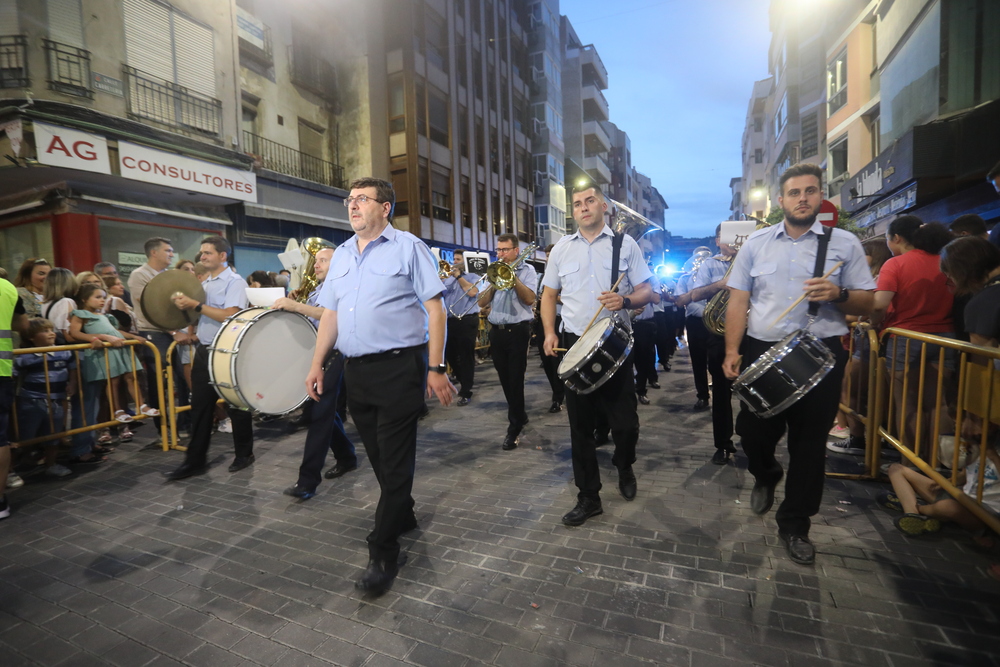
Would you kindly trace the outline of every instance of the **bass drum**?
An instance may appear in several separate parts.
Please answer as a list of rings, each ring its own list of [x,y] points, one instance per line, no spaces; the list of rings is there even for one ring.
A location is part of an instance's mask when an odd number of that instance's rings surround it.
[[[605,318],[598,321],[567,350],[557,369],[557,374],[570,390],[583,395],[591,393],[608,381],[626,360],[633,344],[633,338],[630,331],[615,318]]]
[[[283,416],[300,407],[309,398],[304,384],[311,365],[318,333],[309,319],[300,314],[260,307],[253,307],[241,311],[226,319],[207,352],[211,382],[218,394],[232,406],[249,411],[256,415]]]
[[[813,334],[803,329],[788,335],[772,347],[743,371],[733,383],[732,391],[753,413],[762,418],[772,417],[782,412],[819,384],[835,365],[835,356],[828,346]]]

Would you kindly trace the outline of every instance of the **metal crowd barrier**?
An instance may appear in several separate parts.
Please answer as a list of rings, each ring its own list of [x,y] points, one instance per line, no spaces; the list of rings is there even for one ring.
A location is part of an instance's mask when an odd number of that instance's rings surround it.
[[[851,334],[849,338],[849,364],[844,377],[844,391],[847,395],[848,401],[840,404],[841,410],[864,426],[866,446],[864,472],[860,474],[828,472],[827,477],[846,479],[877,479],[879,474],[879,450],[874,419],[877,395],[874,389],[878,381],[877,364],[879,345],[878,336],[868,323],[856,323],[851,325]],[[855,364],[859,364],[858,382],[854,382],[851,370]],[[856,359],[855,352],[860,352],[860,357]]]
[[[58,440],[81,433],[112,427],[120,427],[128,425],[114,419],[104,422],[88,424],[84,400],[84,386],[82,378],[79,374],[80,364],[80,351],[94,349],[89,343],[35,348],[18,348],[13,351],[15,356],[27,354],[43,354],[43,368],[46,374],[46,393],[49,393],[48,366],[49,360],[46,353],[61,351],[73,351],[78,375],[78,388],[75,399],[79,401],[83,423],[82,427],[56,430],[52,401],[48,401],[48,410],[50,433],[44,436],[21,440],[17,419],[16,400],[12,411],[13,437],[10,443],[12,447],[23,447]],[[122,342],[130,349],[131,372],[137,387],[143,388],[137,377],[135,346],[144,345],[152,352],[157,377],[162,377],[162,363],[158,350],[151,342],[127,339]],[[166,420],[161,420],[161,439],[164,452],[167,448],[167,437]],[[110,375],[108,352],[112,347],[110,343],[103,343],[106,375]],[[105,379],[105,389],[109,404],[113,406],[111,377]],[[161,381],[157,385],[159,404],[164,406],[164,389]],[[70,414],[70,399],[65,399],[63,427]],[[134,421],[140,421],[152,418],[141,414],[133,416]]]

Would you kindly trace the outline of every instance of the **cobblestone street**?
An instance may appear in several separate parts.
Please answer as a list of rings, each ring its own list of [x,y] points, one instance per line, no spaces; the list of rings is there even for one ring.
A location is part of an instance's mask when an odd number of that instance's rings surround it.
[[[402,542],[410,557],[390,592],[375,600],[362,597],[352,586],[367,562],[365,538],[372,524],[378,489],[358,440],[359,470],[321,486],[317,497],[300,503],[281,494],[295,479],[305,432],[287,435],[283,421],[258,428],[255,466],[232,475],[226,471],[232,448],[230,435],[215,435],[210,474],[171,484],[159,475],[180,462],[180,452],[165,453],[150,443],[151,425],[112,455],[112,462],[64,481],[32,481],[8,494],[14,514],[0,524],[0,665],[140,666],[357,665],[639,666],[854,665],[858,666],[1000,665],[1000,585],[983,572],[996,555],[976,552],[968,535],[954,527],[921,541],[902,536],[873,499],[885,485],[828,480],[822,508],[810,533],[819,553],[814,568],[789,562],[770,513],[761,519],[750,512],[750,478],[742,452],[727,467],[711,465],[711,414],[691,411],[695,399],[685,351],[640,411],[638,498],[628,503],[619,494],[609,446],[601,449],[604,514],[567,529],[559,518],[575,504],[566,413],[548,415],[549,392],[536,356],[529,357],[527,398],[531,420],[516,451],[501,451],[507,412],[492,364],[477,367],[477,389],[469,407],[445,409],[435,403],[421,425],[414,493],[420,528]]]

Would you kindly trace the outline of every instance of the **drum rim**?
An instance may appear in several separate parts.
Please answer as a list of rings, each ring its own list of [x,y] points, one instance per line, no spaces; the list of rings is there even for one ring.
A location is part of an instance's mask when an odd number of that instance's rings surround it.
[[[787,335],[781,340],[776,342],[762,355],[743,371],[733,382],[733,390],[738,386],[742,386],[762,376],[766,368],[783,359],[791,352],[791,347],[787,344],[795,338],[814,341],[821,345],[829,352],[829,348],[814,334],[806,329],[801,329]],[[769,356],[777,345],[782,345],[781,349],[772,356]]]
[[[824,347],[828,355],[825,361],[817,371],[802,387],[798,388],[787,397],[775,405],[757,413],[751,404],[743,395],[744,388],[750,392],[750,382],[757,379],[764,374],[763,365],[756,367],[771,350],[760,357],[733,382],[732,390],[742,402],[757,416],[761,418],[769,418],[781,413],[815,388],[829,373],[836,366],[836,359],[832,351],[814,334],[806,329],[802,329],[790,334],[774,345],[776,346],[797,337],[814,340]],[[768,369],[776,362],[782,360],[792,349],[786,345],[780,355],[776,355],[769,360]],[[750,377],[749,372],[753,370],[756,372]]]
[[[629,341],[623,354],[619,360],[615,362],[608,372],[601,378],[584,391],[575,392],[581,395],[586,395],[595,391],[612,378],[618,371],[628,358],[634,343],[634,337],[630,335]]]
[[[564,372],[557,366],[557,375],[563,380],[562,375],[570,376],[576,373],[589,360],[589,354]],[[602,345],[608,338],[616,326],[606,327],[602,335],[588,352],[591,352]],[[625,326],[615,318],[611,317],[607,317],[597,320],[591,328],[595,327],[605,322],[609,322],[622,328],[627,330]],[[565,355],[563,359],[560,363],[560,367],[566,360]],[[631,348],[631,341],[628,346]]]

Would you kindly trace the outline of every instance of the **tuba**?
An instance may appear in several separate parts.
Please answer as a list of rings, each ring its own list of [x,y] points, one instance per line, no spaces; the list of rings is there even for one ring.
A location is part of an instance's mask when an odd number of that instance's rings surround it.
[[[297,291],[296,300],[303,303],[306,302],[310,294],[319,286],[319,282],[316,277],[315,272],[315,264],[316,254],[321,250],[327,248],[335,248],[335,245],[319,237],[312,237],[305,240],[300,247],[303,252],[308,254],[308,258],[304,267],[300,285]]]
[[[729,289],[725,287],[710,299],[705,308],[702,319],[705,326],[710,332],[721,336],[725,336],[725,320],[730,294]],[[736,255],[725,260],[729,265],[722,280],[726,281],[732,270]],[[742,242],[731,244],[737,254],[742,246]],[[760,223],[755,227],[755,231],[769,226],[765,223]]]
[[[637,242],[646,234],[653,231],[663,231],[663,227],[623,204],[609,198],[608,200],[611,219],[610,229],[616,234],[627,234]]]

